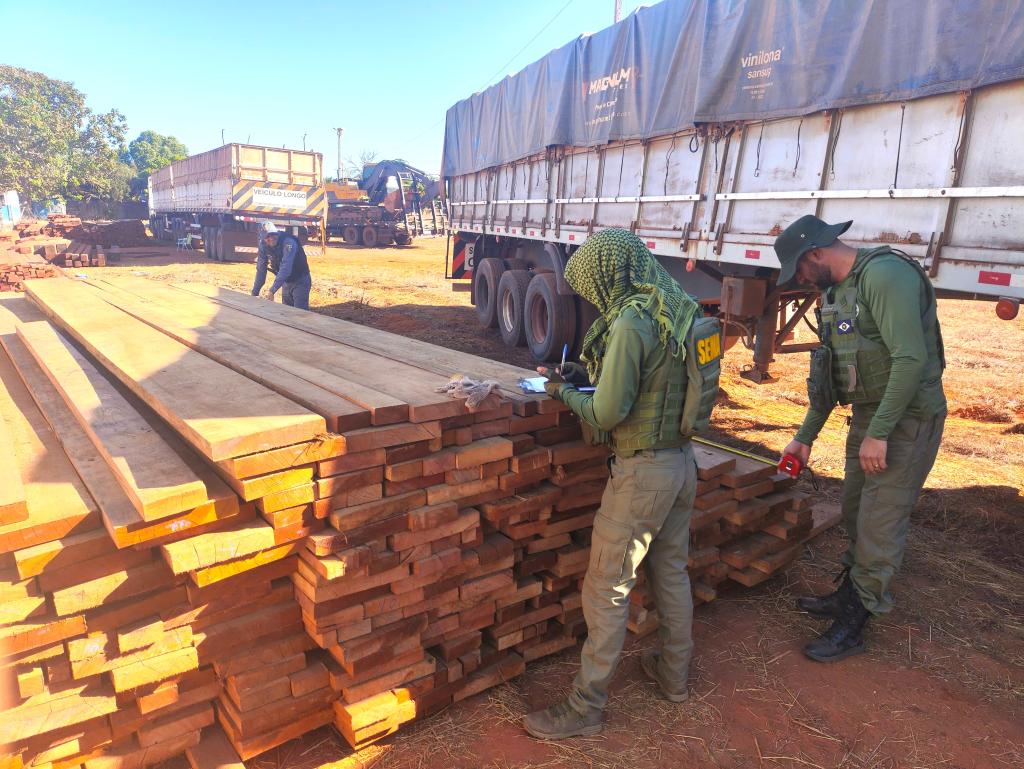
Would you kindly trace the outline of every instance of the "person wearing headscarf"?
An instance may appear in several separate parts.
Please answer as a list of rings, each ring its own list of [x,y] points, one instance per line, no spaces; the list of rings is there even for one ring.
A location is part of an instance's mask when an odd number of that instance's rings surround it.
[[[628,230],[610,229],[593,234],[568,260],[564,276],[572,288],[601,313],[585,336],[580,357],[596,391],[583,393],[565,379],[580,380],[581,369],[552,375],[545,387],[549,395],[566,403],[593,436],[611,447],[610,476],[593,524],[590,558],[582,593],[582,606],[588,629],[579,672],[566,699],[524,717],[524,728],[536,738],[557,739],[600,732],[611,680],[619,661],[627,627],[629,599],[641,563],[645,563],[659,612],[661,649],[644,654],[640,665],[664,698],[677,703],[688,699],[687,677],[692,651],[692,598],[687,568],[690,519],[696,490],[697,472],[692,447],[680,428],[687,379],[684,342],[699,308],[657,261],[640,238]]]

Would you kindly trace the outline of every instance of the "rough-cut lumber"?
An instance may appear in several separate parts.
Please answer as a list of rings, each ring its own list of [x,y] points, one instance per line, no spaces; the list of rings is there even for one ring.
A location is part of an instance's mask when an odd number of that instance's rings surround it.
[[[125,547],[180,532],[236,514],[239,510],[237,498],[208,470],[198,472],[213,499],[182,516],[150,523],[143,520],[84,431],[50,381],[46,378],[20,340],[13,335],[0,335],[0,343],[18,366],[18,373],[30,386],[31,394],[74,467],[101,510],[103,523],[118,547]],[[178,446],[179,454],[185,455],[184,444],[165,429],[160,431],[164,439]],[[8,361],[0,359],[0,378],[2,378],[2,366]],[[45,538],[52,539],[63,534]]]
[[[174,284],[175,288],[211,298],[222,304],[353,347],[379,355],[398,358],[407,363],[447,378],[454,373],[474,374],[501,382],[504,389],[515,395],[518,391],[517,380],[523,376],[522,369],[439,346],[380,332],[367,326],[309,313],[303,315],[286,306],[268,303],[233,290],[200,284]],[[545,398],[530,396],[526,400],[545,402]]]
[[[6,356],[0,355],[0,414],[9,431],[17,464],[21,469],[21,477],[30,514],[25,520],[0,525],[0,554],[49,541],[73,533],[90,530],[98,524],[99,518],[96,505],[70,463],[57,440]],[[0,339],[5,339],[3,320],[0,316]]]
[[[182,574],[245,556],[271,548],[275,545],[274,528],[261,520],[249,520],[236,523],[223,530],[201,534],[161,546],[161,552],[174,574]]]
[[[137,411],[96,368],[45,322],[18,325],[17,333],[82,425],[144,520],[150,521],[192,509],[210,500],[205,487],[178,454],[168,446]]]
[[[10,431],[5,421],[0,418],[0,457],[7,458],[0,462],[0,525],[21,522],[28,518],[29,512],[23,484],[18,464],[12,460],[14,456],[14,447],[11,440]]]
[[[324,419],[265,387],[221,365],[187,347],[94,296],[91,289],[65,281],[39,281],[26,287],[30,296],[53,321],[86,348],[90,354],[208,458],[215,461],[310,440],[326,431]]]
[[[241,759],[233,748],[220,728],[205,729],[199,743],[186,749],[186,755],[192,769],[245,769]]]
[[[388,424],[405,421],[409,413],[408,404],[361,382],[346,379],[324,367],[320,368],[308,362],[317,359],[317,349],[310,349],[309,340],[289,333],[292,329],[274,330],[275,340],[262,333],[246,314],[214,305],[195,296],[144,281],[146,298],[133,296],[127,290],[133,283],[123,279],[117,282],[98,281],[91,284],[102,289],[105,300],[188,346],[237,371],[259,381],[297,402],[313,392],[312,402],[306,405],[321,414],[315,403],[327,404],[327,410],[336,409],[343,414],[331,428],[341,430],[376,424]],[[349,408],[331,404],[339,397],[350,402]],[[268,378],[265,372],[269,367],[279,372],[277,378]],[[297,344],[296,354],[290,357],[283,351]],[[173,304],[157,304],[160,299]],[[365,418],[355,416],[367,413]]]

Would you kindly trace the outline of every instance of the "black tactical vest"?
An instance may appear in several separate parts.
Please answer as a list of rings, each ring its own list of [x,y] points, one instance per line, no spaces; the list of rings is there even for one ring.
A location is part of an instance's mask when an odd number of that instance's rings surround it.
[[[286,239],[294,240],[296,247],[296,251],[290,276],[284,276],[285,282],[294,282],[310,275],[307,258],[300,241],[292,235],[282,233],[278,235],[277,242],[273,247],[266,246],[269,255],[268,268],[274,275],[278,275],[283,257],[284,247]]]

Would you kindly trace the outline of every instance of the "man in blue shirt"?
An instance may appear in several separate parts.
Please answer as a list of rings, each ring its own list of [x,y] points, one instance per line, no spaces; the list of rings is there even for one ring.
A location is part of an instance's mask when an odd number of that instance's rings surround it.
[[[272,222],[263,222],[260,226],[260,233],[256,266],[257,270],[252,292],[253,297],[260,295],[266,280],[268,268],[275,277],[271,286],[266,295],[272,302],[277,291],[282,289],[282,300],[284,304],[306,310],[309,310],[309,296],[311,288],[311,276],[306,255],[302,246],[297,238],[289,234],[280,232]]]

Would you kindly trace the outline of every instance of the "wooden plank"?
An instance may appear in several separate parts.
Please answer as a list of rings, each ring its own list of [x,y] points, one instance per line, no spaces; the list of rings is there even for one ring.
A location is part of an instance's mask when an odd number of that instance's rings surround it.
[[[186,293],[137,279],[122,279],[116,282],[143,297],[162,296],[165,291],[174,292],[168,309],[176,317],[183,305],[195,311],[194,321],[203,334],[206,328],[222,329],[257,346],[258,350],[272,350],[286,359],[280,365],[288,371],[298,370],[312,382],[332,389],[371,408],[372,413],[381,415],[376,424],[389,424],[409,420],[419,422],[462,413],[465,405],[436,392],[451,374],[439,376],[408,365],[402,361],[380,356],[348,345],[343,341],[339,344],[281,323],[263,318]],[[347,374],[354,377],[358,372],[358,382],[341,377]],[[333,378],[334,384],[320,384]]]
[[[25,520],[0,525],[0,553],[10,552],[95,528],[99,523],[99,509],[69,461],[56,437],[32,399],[7,355],[3,353],[0,357],[0,417],[5,423],[9,432],[23,483],[30,516]],[[4,321],[14,316],[0,310],[0,341],[6,341],[11,335]],[[0,305],[5,310],[10,307],[11,299],[2,298]],[[29,307],[22,298],[23,308]]]
[[[122,279],[113,283],[105,280],[91,281],[91,285],[101,289],[105,300],[181,342],[250,377],[254,370],[259,375],[267,364],[341,398],[368,412],[370,419],[364,424],[339,423],[338,429],[349,429],[370,424],[391,424],[406,421],[409,415],[408,404],[371,386],[342,376],[328,366],[313,365],[319,360],[318,339],[312,339],[290,328],[267,322],[153,281],[134,279]],[[289,357],[288,349],[295,349],[296,354]],[[292,393],[278,390],[288,397],[294,397]]]
[[[192,509],[209,501],[206,488],[177,453],[154,431],[146,421],[97,369],[65,340],[46,322],[19,325],[17,332],[110,467],[144,520],[150,521]]]
[[[159,682],[188,671],[197,669],[199,664],[197,650],[193,647],[187,647],[169,653],[113,669],[109,672],[116,692],[123,692],[145,685]]]
[[[174,582],[169,568],[162,561],[155,561],[149,564],[128,570],[120,571],[55,592],[52,596],[53,605],[57,613],[62,616],[100,606],[106,603],[134,597]]]
[[[13,554],[19,574],[23,579],[38,575],[50,570],[59,570],[96,557],[113,552],[115,548],[104,529],[96,529],[91,531],[72,535],[17,551]]]
[[[30,385],[31,396],[63,448],[61,459],[66,462],[69,458],[77,473],[76,478],[84,482],[102,515],[102,523],[117,546],[123,548],[176,533],[237,514],[239,510],[237,497],[196,457],[180,438],[155,422],[150,423],[175,449],[199,476],[213,499],[184,515],[150,523],[143,520],[64,401],[19,339],[12,335],[0,335],[0,342],[16,362],[21,379]],[[44,539],[55,539],[66,534],[61,533]],[[0,366],[8,359],[1,355]],[[0,380],[4,376],[0,367]]]
[[[28,518],[29,512],[20,470],[18,464],[13,461],[2,461],[0,465],[0,525],[22,522]],[[0,418],[0,457],[11,458],[15,456],[9,428],[4,420]]]
[[[241,759],[228,740],[221,728],[217,727],[204,730],[203,735],[199,743],[186,749],[186,757],[192,769],[245,769]]]
[[[217,463],[222,470],[234,478],[243,479],[318,462],[322,464],[334,458],[340,451],[340,446],[327,436],[313,441],[280,448],[254,454],[222,460]],[[379,464],[383,464],[383,458]]]
[[[214,461],[307,441],[326,431],[324,418],[314,414],[277,393],[201,355],[98,298],[93,289],[66,281],[34,281],[26,290],[40,308],[90,352],[99,362],[210,460]]]
[[[102,298],[114,306],[172,339],[303,406],[325,418],[329,430],[350,429],[370,425],[372,414],[363,406],[325,387],[323,382],[299,375],[297,369],[302,369],[304,364],[298,364],[274,352],[274,348],[262,347],[247,343],[247,335],[236,337],[200,323],[190,329],[181,324],[188,320],[184,308],[179,308],[173,315],[150,303],[139,302],[133,298],[127,298],[120,292],[102,292]],[[405,404],[398,403],[385,413],[393,422],[404,418]],[[396,408],[402,410],[398,420],[393,414]]]
[[[270,548],[275,545],[273,527],[261,520],[240,521],[224,530],[200,534],[175,542],[163,545],[160,549],[165,560],[174,574],[182,574],[245,556]]]
[[[272,304],[232,290],[200,284],[173,284],[175,288],[213,299],[219,303],[314,334],[333,341],[380,355],[395,356],[413,366],[447,377],[455,373],[473,373],[486,378],[498,380],[514,400],[540,402],[548,400],[545,396],[519,396],[518,378],[535,375],[533,371],[463,353],[439,346],[381,331],[366,326],[312,313],[302,313],[284,305]]]

